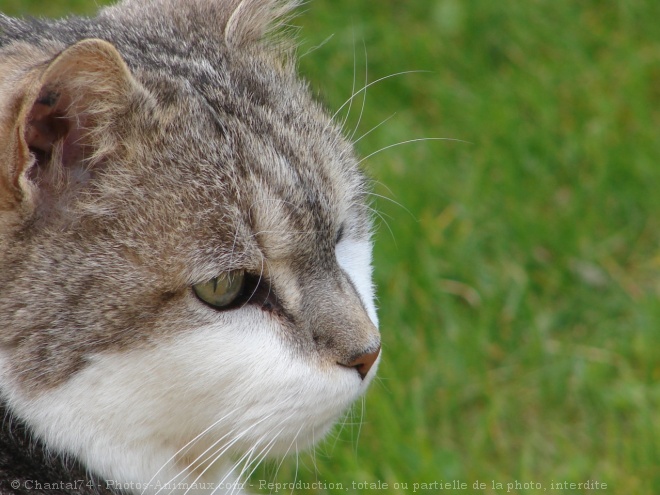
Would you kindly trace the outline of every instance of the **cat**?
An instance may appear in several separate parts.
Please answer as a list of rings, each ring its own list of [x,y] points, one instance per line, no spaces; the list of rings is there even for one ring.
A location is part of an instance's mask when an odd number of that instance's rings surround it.
[[[297,6],[294,0],[125,0],[87,18],[17,20],[0,14],[0,406],[4,419],[0,436],[0,493],[240,493],[251,469],[267,456],[283,456],[316,443],[367,388],[380,361],[380,340],[372,280],[372,243],[368,180],[360,169],[351,144],[297,74],[294,43],[282,32],[285,22]]]

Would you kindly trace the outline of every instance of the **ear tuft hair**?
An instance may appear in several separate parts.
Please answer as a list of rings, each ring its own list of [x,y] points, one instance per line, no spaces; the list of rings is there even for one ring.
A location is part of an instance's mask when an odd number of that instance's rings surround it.
[[[287,2],[268,0],[244,0],[239,2],[226,24],[224,30],[225,41],[229,47],[239,47],[262,40],[269,33],[283,25],[294,9],[298,6],[298,2],[287,1]]]
[[[109,127],[113,124],[115,116],[124,112],[131,99],[131,95],[140,88],[114,46],[105,41],[97,39],[85,39],[67,48],[48,63],[36,77],[34,73],[23,82],[28,88],[10,98],[10,111],[0,114],[0,127],[4,134],[0,140],[0,210],[12,211],[21,208],[29,215],[39,205],[50,211],[59,199],[87,182],[96,160],[112,147]]]
[[[282,26],[295,8],[301,4],[300,0],[125,0],[119,4],[104,10],[104,14],[130,22],[149,22],[149,19],[162,24],[164,19],[173,24],[173,31],[184,38],[189,33],[195,33],[196,38],[201,33],[209,38],[218,40],[230,48],[242,48],[259,43],[265,39],[268,34]]]

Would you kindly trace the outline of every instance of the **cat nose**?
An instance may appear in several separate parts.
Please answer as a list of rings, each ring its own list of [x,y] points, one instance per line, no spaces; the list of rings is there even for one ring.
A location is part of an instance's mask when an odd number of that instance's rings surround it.
[[[353,360],[346,364],[340,363],[344,366],[351,368],[355,368],[362,379],[364,379],[378,358],[381,348],[379,344],[377,348],[374,352],[366,352],[362,354]]]

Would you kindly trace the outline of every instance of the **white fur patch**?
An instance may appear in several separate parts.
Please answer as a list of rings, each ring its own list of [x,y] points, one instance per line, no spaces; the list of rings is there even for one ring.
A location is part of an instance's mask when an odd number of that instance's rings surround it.
[[[105,479],[132,487],[135,493],[169,493],[171,489],[157,491],[168,483],[226,483],[246,475],[266,453],[283,455],[309,445],[323,436],[340,415],[366,389],[373,373],[362,381],[354,370],[322,362],[319,356],[302,356],[295,353],[280,334],[281,328],[269,314],[252,305],[237,310],[218,314],[218,323],[209,326],[180,331],[176,338],[147,349],[92,356],[89,365],[63,385],[32,399],[25,397],[4,371],[1,386],[15,412],[53,449],[74,454]],[[345,263],[364,261],[364,244],[348,244],[338,252],[354,253],[341,265],[359,273],[352,279],[366,300],[371,290],[364,267],[356,271]],[[0,368],[6,368],[6,358],[0,357]],[[375,316],[372,303],[367,309]],[[185,467],[193,461],[193,470]],[[185,493],[183,488],[171,493]]]
[[[340,266],[349,277],[357,290],[368,314],[375,326],[378,327],[378,321],[374,299],[374,287],[372,281],[372,267],[371,263],[372,245],[370,241],[366,240],[361,240],[357,241],[347,238],[340,241],[336,246],[335,250],[337,261]]]

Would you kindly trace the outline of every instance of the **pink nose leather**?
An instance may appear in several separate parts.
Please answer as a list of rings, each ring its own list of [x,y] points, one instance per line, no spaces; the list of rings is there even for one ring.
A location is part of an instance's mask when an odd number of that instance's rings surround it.
[[[376,361],[380,353],[381,349],[379,345],[375,351],[363,354],[358,357],[349,363],[344,366],[349,367],[355,368],[358,372],[361,378],[364,379],[373,365]]]

